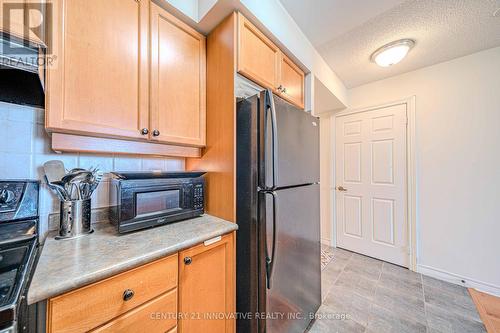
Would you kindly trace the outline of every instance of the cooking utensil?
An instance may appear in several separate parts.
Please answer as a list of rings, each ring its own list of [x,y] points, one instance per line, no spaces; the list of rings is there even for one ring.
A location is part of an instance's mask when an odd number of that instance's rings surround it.
[[[70,170],[65,174],[72,174],[82,171],[87,171],[86,169],[80,168],[74,168]]]
[[[90,182],[89,193],[89,198],[98,186],[102,179],[103,175],[102,173],[95,173],[93,177],[93,179],[91,183]]]
[[[70,196],[72,200],[81,200],[83,196],[82,196],[80,184],[85,181],[88,181],[89,177],[92,175],[92,171],[88,171],[75,171],[74,173],[65,175],[61,181],[65,184],[65,188],[69,190],[71,194]]]
[[[82,171],[77,171],[73,173],[67,174],[63,177],[62,177],[61,181],[64,183],[76,183],[81,181],[87,177],[87,176],[92,174],[92,172],[90,171],[84,170]]]
[[[62,201],[64,201],[68,199],[64,187],[60,187],[52,184],[52,183],[47,182],[48,185],[50,189],[51,189],[57,194],[58,198]]]
[[[49,187],[50,187],[55,190],[59,197],[63,199],[60,200],[65,201],[70,200],[70,196],[64,185],[61,181],[53,181],[55,182],[50,182],[48,183]]]
[[[58,160],[52,160],[45,162],[43,166],[46,178],[49,183],[53,183],[53,182],[61,180],[65,175],[65,170],[63,162]]]

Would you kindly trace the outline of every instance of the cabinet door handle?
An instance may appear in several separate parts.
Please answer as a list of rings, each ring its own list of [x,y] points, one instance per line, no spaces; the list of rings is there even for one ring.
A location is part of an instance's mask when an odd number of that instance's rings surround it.
[[[286,87],[283,87],[282,92],[285,93],[286,93]]]
[[[150,131],[146,128],[142,128],[144,129],[141,129],[141,134],[143,135],[147,135],[149,132]]]
[[[190,265],[192,262],[192,258],[190,257],[185,257],[184,260],[185,265]]]
[[[134,291],[130,289],[126,289],[123,294],[123,299],[124,301],[128,301],[133,298],[134,294]]]
[[[155,129],[152,134],[154,134],[152,135],[156,137],[160,135],[160,131],[159,131]]]
[[[279,85],[277,88],[278,91],[282,92],[284,88],[283,87],[282,85]]]

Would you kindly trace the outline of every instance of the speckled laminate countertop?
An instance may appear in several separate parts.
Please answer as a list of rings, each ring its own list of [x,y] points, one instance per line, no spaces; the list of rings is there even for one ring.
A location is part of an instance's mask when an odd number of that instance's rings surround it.
[[[219,218],[204,214],[199,217],[163,226],[121,235],[118,234],[115,227],[107,223],[96,224],[94,233],[80,238],[65,240],[56,240],[52,237],[47,238],[45,243],[30,286],[28,292],[28,303],[32,304],[109,277],[190,247],[212,238],[228,233],[237,229],[237,225]]]

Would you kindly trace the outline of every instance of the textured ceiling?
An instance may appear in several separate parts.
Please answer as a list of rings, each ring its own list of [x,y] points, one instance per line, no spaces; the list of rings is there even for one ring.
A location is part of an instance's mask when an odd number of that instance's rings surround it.
[[[405,1],[406,0],[308,0],[280,0],[283,5],[303,31],[314,46],[317,47],[343,34],[391,8]]]
[[[350,6],[338,8],[335,14],[333,8],[322,13],[322,19],[304,20],[303,17],[308,13],[307,6],[314,4],[320,8],[327,3],[343,2],[338,0],[302,1],[303,5],[302,11],[297,4],[291,5],[296,0],[280,0],[326,61],[342,80],[348,88],[389,77],[500,45],[500,17],[492,16],[496,9],[500,7],[500,0],[426,0],[392,1],[392,8],[387,9],[391,4],[390,0],[380,0],[383,13],[372,8],[371,12],[376,14],[370,18],[366,14],[359,18],[345,19],[348,31],[342,31],[333,18],[338,17],[357,17],[359,13]],[[382,45],[401,38],[411,38],[416,40],[416,46],[401,63],[386,68],[382,68],[369,61],[371,53]],[[360,9],[380,1],[366,0],[353,1]],[[324,34],[330,29],[324,26],[324,20],[329,18],[331,22],[330,39]],[[321,26],[321,37],[316,29],[310,26]],[[353,22],[359,22],[357,26],[351,27]]]

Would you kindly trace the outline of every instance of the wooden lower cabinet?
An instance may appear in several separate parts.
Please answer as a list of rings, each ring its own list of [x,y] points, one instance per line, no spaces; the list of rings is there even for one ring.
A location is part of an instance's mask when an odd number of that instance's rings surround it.
[[[67,293],[47,300],[47,320],[46,331],[52,333],[102,332],[149,333],[196,333],[200,332],[235,333],[235,324],[231,316],[235,310],[235,253],[234,232],[211,240],[181,252]]]
[[[53,298],[48,301],[47,332],[64,332],[69,333],[86,332],[106,323],[148,301],[164,293],[177,287],[178,276],[177,265],[177,254],[117,275],[112,277]],[[124,297],[127,292],[133,292],[132,297]]]
[[[193,248],[180,252],[179,259],[179,310],[180,318],[178,326],[181,333],[194,333],[198,332],[209,333],[227,333],[235,331],[235,321],[231,317],[235,310],[235,279],[234,238],[233,233],[225,236],[219,241],[209,245],[201,244]]]
[[[132,310],[110,322],[92,331],[92,333],[135,332],[156,333],[162,333],[167,332],[171,329],[175,329],[177,322],[177,289],[174,289]]]

